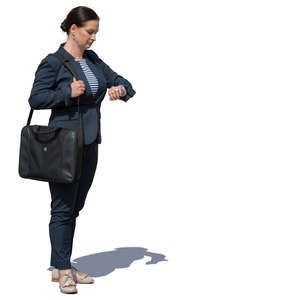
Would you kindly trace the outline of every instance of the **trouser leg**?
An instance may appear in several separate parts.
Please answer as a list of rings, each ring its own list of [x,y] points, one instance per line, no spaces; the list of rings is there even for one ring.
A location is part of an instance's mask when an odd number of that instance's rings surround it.
[[[85,168],[83,168],[82,175],[85,179],[79,183],[79,186],[77,195],[77,199],[74,211],[74,218],[78,217],[80,211],[84,206],[85,201],[88,193],[92,184],[97,166],[98,158],[98,144],[96,140],[95,142],[89,145],[86,145],[85,158]]]
[[[49,230],[51,245],[51,251],[50,266],[54,266],[55,268],[64,269],[69,269],[71,264],[68,263],[69,259],[68,259],[66,264],[66,259],[64,259],[63,265],[55,263],[58,259],[56,258],[59,256],[57,248],[57,234],[54,232],[56,231],[54,227],[51,227],[50,223],[49,225]],[[76,223],[76,219],[75,217],[73,224],[72,222],[71,230],[72,234],[70,236],[70,241],[72,241],[70,245],[69,246],[69,252],[67,256],[70,257],[71,257],[71,251],[73,247],[73,242],[74,234]]]
[[[49,186],[52,200],[51,203],[51,217],[49,225],[49,232],[51,244],[51,254],[50,265],[60,269],[67,269],[71,268],[71,264],[70,260],[72,251],[74,233],[76,224],[76,218],[79,214],[79,211],[83,208],[86,197],[93,180],[96,169],[98,157],[98,144],[94,145],[94,143],[89,145],[84,145],[82,172],[80,181],[76,183],[67,184],[53,183],[49,182]]]
[[[49,225],[49,230],[51,245],[51,259],[50,264],[59,269],[67,269],[71,268],[70,259],[72,248],[73,233],[75,226],[75,220],[73,213],[76,203],[78,183],[67,184],[55,183],[49,182],[52,201],[51,202],[51,217]]]

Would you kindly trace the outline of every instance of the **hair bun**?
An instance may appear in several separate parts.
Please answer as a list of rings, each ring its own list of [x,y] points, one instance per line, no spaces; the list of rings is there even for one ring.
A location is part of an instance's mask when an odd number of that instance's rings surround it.
[[[83,27],[85,23],[86,22],[90,20],[98,20],[99,22],[99,18],[95,11],[88,7],[84,6],[80,6],[73,8],[67,15],[63,21],[60,26],[61,29],[69,35],[72,24],[76,24],[77,27]]]
[[[65,32],[67,32],[66,20],[64,20],[61,24],[60,28]]]

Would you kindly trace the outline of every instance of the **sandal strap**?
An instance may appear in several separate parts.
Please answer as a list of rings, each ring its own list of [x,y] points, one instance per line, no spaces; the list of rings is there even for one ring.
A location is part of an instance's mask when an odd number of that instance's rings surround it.
[[[77,275],[81,278],[79,279],[83,279],[87,277],[88,275],[88,274],[80,272],[79,270],[72,266],[72,270],[73,268],[76,272],[76,276]]]
[[[71,274],[64,274],[63,277],[67,277],[66,281],[62,284],[63,287],[76,285],[76,284]]]

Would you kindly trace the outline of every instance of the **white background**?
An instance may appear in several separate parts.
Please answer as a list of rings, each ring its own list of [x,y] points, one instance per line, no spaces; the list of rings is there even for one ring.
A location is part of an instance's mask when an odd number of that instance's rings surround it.
[[[1,207],[0,211],[1,257],[1,292],[5,299],[33,297],[67,297],[59,291],[58,284],[50,281],[50,242],[48,228],[50,217],[50,195],[48,183],[23,179],[18,174],[20,131],[26,124],[30,109],[28,100],[38,63],[49,53],[55,52],[67,36],[59,27],[69,11],[80,4],[93,8],[100,17],[99,35],[91,48],[116,72],[129,80],[137,94],[127,102],[113,101],[106,95],[101,107],[102,142],[99,146],[99,159],[94,181],[76,224],[72,260],[96,254],[100,261],[94,261],[101,276],[96,276],[94,285],[77,285],[77,298],[104,299],[239,299],[300,299],[299,187],[300,174],[299,111],[300,48],[299,37],[299,1],[167,1],[105,0],[100,1],[10,1],[1,6],[1,131]],[[47,124],[50,110],[35,110],[31,124]],[[151,264],[149,255],[164,255],[167,260]],[[135,249],[146,253],[139,259],[131,259]],[[117,248],[129,247],[124,256],[118,256]]]

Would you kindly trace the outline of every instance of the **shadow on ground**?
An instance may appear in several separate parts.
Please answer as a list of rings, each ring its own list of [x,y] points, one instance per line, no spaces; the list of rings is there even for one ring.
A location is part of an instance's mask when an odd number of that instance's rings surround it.
[[[162,261],[168,261],[165,259],[165,255],[151,252],[147,251],[148,249],[140,247],[123,247],[121,248],[117,248],[113,251],[111,251],[96,253],[85,256],[79,257],[71,261],[72,266],[76,267],[79,270],[84,273],[86,273],[90,276],[95,277],[99,277],[104,276],[112,272],[116,269],[121,268],[128,268],[134,261],[142,259],[146,256],[149,256],[149,261],[146,262],[146,264],[156,264]],[[51,272],[53,268],[52,266],[48,268]]]

